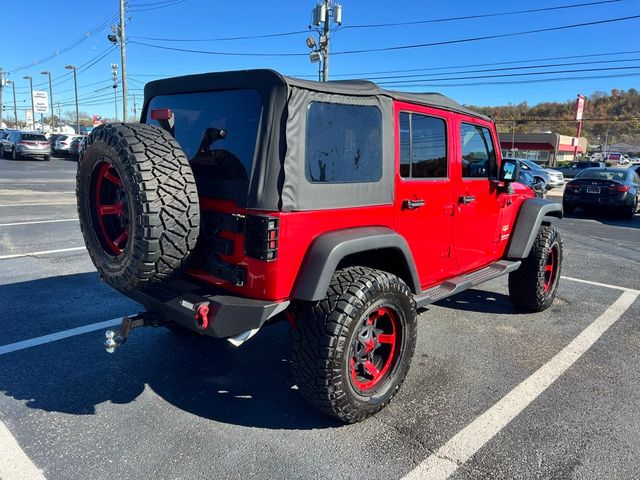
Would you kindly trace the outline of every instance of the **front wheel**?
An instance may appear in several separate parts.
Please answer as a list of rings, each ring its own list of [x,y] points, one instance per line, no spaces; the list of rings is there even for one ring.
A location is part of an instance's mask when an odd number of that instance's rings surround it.
[[[395,395],[406,377],[415,348],[417,329],[416,305],[411,292],[403,281],[390,273],[363,267],[351,267],[337,271],[334,275],[325,298],[318,303],[297,305],[296,326],[293,331],[293,373],[300,392],[307,401],[324,412],[348,423],[358,422],[376,413],[386,406]]]
[[[539,312],[547,309],[553,303],[559,283],[563,256],[563,245],[559,232],[555,226],[541,226],[528,257],[522,260],[522,264],[519,269],[509,274],[508,284],[510,297],[515,305],[524,310],[532,312]]]

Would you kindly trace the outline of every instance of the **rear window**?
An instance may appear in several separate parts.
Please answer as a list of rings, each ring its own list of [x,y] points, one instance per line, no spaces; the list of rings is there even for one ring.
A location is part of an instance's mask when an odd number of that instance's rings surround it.
[[[30,134],[26,133],[28,134],[22,134],[21,139],[24,141],[42,141],[46,142],[47,140],[45,136],[44,135],[34,134]]]
[[[159,121],[151,119],[151,111],[155,109],[169,109],[173,112],[174,135],[190,162],[206,164],[214,168],[207,169],[207,176],[235,180],[248,180],[251,174],[257,135],[262,109],[261,95],[255,90],[249,89],[232,90],[162,95],[154,97],[149,103],[146,122],[151,125],[160,126]]]
[[[362,106],[314,102],[309,105],[307,118],[305,174],[308,181],[314,183],[347,183],[376,182],[380,180],[382,175],[381,112],[376,106]]]
[[[627,173],[623,171],[619,172],[616,172],[608,170],[594,170],[586,169],[581,172],[575,177],[576,179],[591,180],[601,180],[620,181],[624,181],[626,177]]]

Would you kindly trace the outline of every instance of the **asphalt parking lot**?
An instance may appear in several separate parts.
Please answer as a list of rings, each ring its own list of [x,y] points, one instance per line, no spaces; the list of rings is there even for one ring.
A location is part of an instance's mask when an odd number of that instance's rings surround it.
[[[512,308],[503,278],[434,305],[421,315],[418,344],[410,373],[400,393],[388,408],[361,424],[344,426],[319,413],[300,399],[289,373],[289,340],[287,324],[268,327],[238,349],[223,341],[178,334],[163,328],[135,330],[126,345],[111,356],[101,346],[107,324],[117,317],[138,311],[140,307],[101,283],[83,247],[75,206],[75,161],[54,158],[49,162],[0,160],[0,478],[95,479],[132,478],[345,478],[363,479],[438,478],[587,478],[640,478],[640,324],[640,214],[633,221],[607,216],[574,215],[560,222],[566,254],[559,294],[553,307],[540,314],[521,314]]]

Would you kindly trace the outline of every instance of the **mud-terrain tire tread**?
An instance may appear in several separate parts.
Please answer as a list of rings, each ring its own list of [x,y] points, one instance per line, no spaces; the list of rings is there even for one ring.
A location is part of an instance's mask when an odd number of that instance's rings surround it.
[[[167,280],[186,267],[199,235],[200,216],[198,195],[194,176],[188,161],[176,140],[167,131],[145,124],[105,124],[94,129],[87,140],[87,147],[78,167],[76,188],[81,228],[89,253],[102,278],[114,288],[124,291],[144,288]],[[96,237],[88,200],[84,202],[82,197],[90,191],[90,172],[83,170],[82,166],[91,159],[93,146],[102,143],[118,158],[111,159],[118,164],[129,181],[122,178],[123,183],[131,188],[127,192],[132,201],[135,235],[129,245],[131,258],[120,268],[111,265]]]
[[[528,257],[522,260],[521,267],[509,274],[508,282],[509,294],[512,301],[518,308],[531,312],[540,312],[547,309],[553,302],[559,283],[561,273],[563,250],[563,243],[557,227],[542,225],[539,230]],[[548,292],[544,291],[545,279],[545,273],[544,268],[550,249],[557,243],[558,263],[555,275],[555,281]]]
[[[295,306],[296,327],[292,329],[293,344],[292,353],[294,379],[302,396],[311,404],[322,411],[347,423],[353,423],[361,421],[383,409],[395,395],[404,381],[415,349],[417,330],[416,304],[409,287],[395,275],[365,267],[355,266],[336,271],[331,281],[325,299],[315,303],[307,302]],[[343,377],[339,359],[348,355],[350,326],[358,320],[358,313],[378,294],[386,292],[406,298],[407,327],[402,334],[407,335],[404,354],[400,362],[395,382],[384,401],[365,409],[353,402],[345,390],[349,379]]]

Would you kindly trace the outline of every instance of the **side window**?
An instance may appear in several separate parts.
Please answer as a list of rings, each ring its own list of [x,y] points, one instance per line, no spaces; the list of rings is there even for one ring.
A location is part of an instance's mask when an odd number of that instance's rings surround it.
[[[404,178],[448,178],[448,171],[446,129],[446,122],[442,119],[419,114],[401,112],[400,117],[400,175]]]
[[[314,183],[337,183],[378,182],[382,176],[382,150],[381,133],[382,119],[380,110],[374,106],[362,106],[314,102],[309,105],[307,119],[305,173],[308,181]]]
[[[465,178],[495,178],[497,169],[495,150],[489,129],[476,125],[464,123],[461,126],[462,166],[462,176]]]

